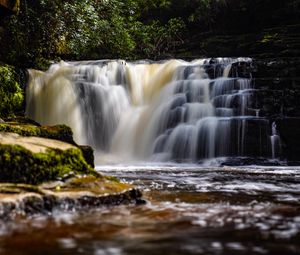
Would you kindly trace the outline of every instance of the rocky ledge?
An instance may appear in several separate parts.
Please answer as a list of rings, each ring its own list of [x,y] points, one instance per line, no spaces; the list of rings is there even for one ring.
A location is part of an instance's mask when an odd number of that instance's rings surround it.
[[[105,176],[94,170],[93,165],[94,158],[92,149],[88,146],[79,146],[74,142],[71,129],[69,127],[62,125],[50,127],[46,126],[41,126],[25,118],[19,119],[6,119],[0,123],[0,218],[12,218],[17,215],[25,215],[39,213],[51,213],[54,209],[69,210],[80,210],[98,207],[103,205],[136,204],[140,204],[145,202],[141,199],[141,192],[129,184],[121,183],[114,177]]]
[[[46,181],[55,180],[59,178],[63,178],[71,173],[78,174],[85,174],[97,176],[99,175],[91,166],[87,164],[80,149],[74,145],[53,139],[31,136],[25,137],[15,133],[7,132],[0,132],[0,178],[1,182],[23,183],[30,184],[39,184]]]
[[[140,191],[127,184],[121,183],[115,180],[111,180],[108,178],[99,178],[88,176],[76,176],[78,177],[71,178],[64,182],[59,181],[50,183],[46,183],[38,186],[22,184],[0,184],[0,218],[5,219],[11,219],[19,215],[46,214],[51,214],[52,210],[73,211],[84,210],[104,206],[127,204],[143,204],[144,200],[141,199],[142,195]]]

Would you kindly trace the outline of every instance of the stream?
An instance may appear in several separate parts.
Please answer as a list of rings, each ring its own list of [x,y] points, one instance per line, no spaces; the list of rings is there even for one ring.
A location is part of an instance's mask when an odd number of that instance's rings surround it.
[[[148,202],[144,205],[133,205],[113,207],[103,207],[90,210],[68,211],[56,210],[48,215],[33,215],[29,217],[19,216],[12,221],[0,221],[0,255],[67,254],[114,255],[129,254],[169,254],[173,255],[178,254],[186,255],[191,254],[276,254],[280,255],[293,254],[300,254],[300,167],[263,167],[259,166],[229,167],[222,167],[202,166],[190,164],[137,164],[97,166],[97,169],[105,174],[115,176],[123,181],[131,183],[143,191],[144,199]]]

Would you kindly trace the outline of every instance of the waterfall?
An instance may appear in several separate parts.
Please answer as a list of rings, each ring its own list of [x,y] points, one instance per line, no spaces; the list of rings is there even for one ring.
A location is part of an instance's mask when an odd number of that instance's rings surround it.
[[[239,63],[251,63],[251,59],[245,58],[232,59],[228,58],[218,58],[216,59],[202,59],[189,62],[181,60],[171,60],[159,62],[142,61],[136,62],[128,62],[121,60],[110,60],[75,62],[62,62],[53,64],[47,72],[30,70],[30,79],[27,88],[27,116],[42,124],[51,125],[64,123],[73,129],[75,141],[80,144],[90,144],[95,150],[98,155],[110,155],[122,161],[137,160],[191,162],[197,162],[203,159],[218,157],[239,156],[257,156],[266,157],[271,154],[275,156],[276,146],[270,145],[270,133],[268,120],[258,116],[258,110],[251,106],[252,95],[255,90],[252,86],[251,76],[242,75],[233,67]],[[276,134],[272,134],[271,141],[276,140]]]
[[[273,159],[274,159],[278,156],[277,154],[280,150],[281,145],[279,144],[281,143],[280,140],[280,136],[278,135],[276,123],[274,122],[272,122],[272,128],[271,126],[272,133],[270,137],[271,141],[272,158]]]

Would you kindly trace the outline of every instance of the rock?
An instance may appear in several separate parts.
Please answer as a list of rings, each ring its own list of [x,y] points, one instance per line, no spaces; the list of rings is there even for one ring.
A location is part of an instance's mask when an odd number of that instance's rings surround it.
[[[79,147],[81,150],[84,158],[89,165],[93,168],[95,167],[94,162],[94,152],[92,148],[93,147],[87,146],[79,145]]]
[[[197,32],[182,46],[177,51],[176,49],[175,57],[180,58],[191,58],[212,57],[226,57],[230,56],[233,57],[246,56],[258,58],[290,57],[298,57],[300,53],[299,47],[300,29],[300,23],[273,27],[263,29],[254,33],[246,29],[237,33],[224,32],[222,33],[216,31],[204,32]]]
[[[224,161],[220,163],[220,166],[247,166],[252,165],[271,166],[279,166],[283,163],[281,161],[257,157],[229,157],[224,160]]]
[[[34,137],[41,137],[45,138],[58,140],[66,142],[79,148],[82,152],[84,158],[89,165],[94,169],[94,158],[93,149],[89,146],[79,146],[74,142],[73,138],[73,134],[72,129],[65,125],[47,126],[42,126],[30,119],[23,117],[15,117],[13,118],[6,118],[6,122],[0,123],[0,132],[6,132],[15,133],[27,137],[29,136]]]
[[[0,117],[0,124],[3,123],[5,123],[4,120],[3,121]]]
[[[99,177],[99,174],[87,164],[83,157],[80,149],[73,145],[61,141],[50,139],[35,137],[25,137],[14,133],[0,132],[0,182],[8,182],[19,183],[36,184],[55,179],[62,178],[70,172],[77,174],[91,174]]]
[[[72,129],[65,125],[47,126],[42,126],[34,124],[31,124],[28,119],[25,123],[19,122],[11,121],[11,119],[7,119],[7,122],[0,124],[0,132],[10,132],[18,134],[24,136],[33,136],[42,137],[46,138],[59,140],[75,145],[75,143],[73,139],[73,134]]]
[[[33,153],[47,153],[48,148],[49,149],[56,149],[64,151],[65,150],[72,149],[76,149],[76,147],[70,144],[57,140],[44,138],[36,137],[29,137],[21,136],[15,133],[4,132],[0,132],[0,144],[3,145],[14,145],[22,147],[32,152]]]
[[[81,177],[72,178],[65,182],[53,183],[44,184],[40,186],[27,185],[21,184],[0,184],[0,218],[12,218],[16,215],[21,214],[30,215],[40,213],[51,213],[54,209],[58,209],[66,211],[89,209],[107,205],[134,204],[142,204],[146,202],[142,198],[142,194],[139,190],[135,189],[130,185],[121,183],[104,178],[100,178],[92,176],[79,176]]]

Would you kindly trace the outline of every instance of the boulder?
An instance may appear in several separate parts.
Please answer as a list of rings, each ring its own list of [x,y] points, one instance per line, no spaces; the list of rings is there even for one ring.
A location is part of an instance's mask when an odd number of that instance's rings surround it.
[[[94,158],[93,149],[89,146],[79,146],[74,142],[73,138],[73,134],[72,129],[65,125],[47,126],[41,126],[34,121],[27,118],[21,117],[7,118],[6,122],[0,123],[0,132],[10,132],[18,134],[22,136],[26,136],[41,137],[45,138],[58,140],[66,142],[75,146],[79,148],[82,152],[84,158],[89,165],[94,169]]]
[[[81,150],[74,145],[57,140],[30,136],[27,137],[19,135],[15,133],[5,132],[0,132],[0,182],[24,183],[31,184],[38,184],[47,181],[63,178],[71,173],[74,174],[89,174],[97,176],[99,175],[91,166],[87,164],[83,157]]]
[[[0,217],[2,218],[11,219],[17,215],[47,214],[56,209],[66,211],[82,210],[96,208],[100,206],[127,204],[141,204],[145,203],[139,190],[135,189],[130,185],[121,183],[115,180],[103,177],[85,176],[76,176],[78,177],[71,178],[64,182],[56,182],[48,183],[38,186],[23,184],[0,184]]]

